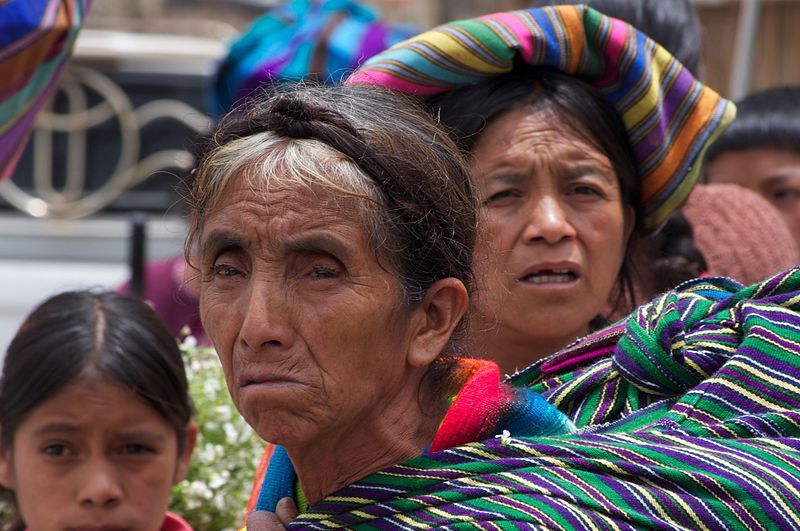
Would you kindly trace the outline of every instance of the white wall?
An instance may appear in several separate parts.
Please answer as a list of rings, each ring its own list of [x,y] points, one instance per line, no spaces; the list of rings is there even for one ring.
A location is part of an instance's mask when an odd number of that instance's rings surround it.
[[[127,279],[129,270],[125,264],[104,264],[81,262],[74,262],[18,260],[0,260],[0,359],[3,356],[11,339],[27,313],[37,304],[49,296],[64,290],[92,287],[102,287],[113,288]]]

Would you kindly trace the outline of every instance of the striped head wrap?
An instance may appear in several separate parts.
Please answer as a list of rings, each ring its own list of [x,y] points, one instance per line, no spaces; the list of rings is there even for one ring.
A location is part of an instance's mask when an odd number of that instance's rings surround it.
[[[56,88],[58,79],[71,53],[75,39],[92,0],[8,0],[0,3],[0,180],[10,176],[25,146],[35,122],[36,115]]]
[[[642,225],[647,230],[654,230],[686,200],[699,175],[699,164],[706,148],[735,116],[734,105],[697,81],[669,52],[632,26],[585,6],[557,6],[500,13],[446,24],[401,43],[370,59],[348,79],[347,83],[376,85],[425,98],[483,81],[511,71],[518,61],[536,67],[548,67],[582,79],[596,88],[620,116],[628,136],[641,186]]]
[[[359,66],[363,61],[386,48],[415,34],[414,28],[387,24],[377,19],[374,12],[350,0],[294,0],[276,5],[259,18],[231,45],[228,55],[219,67],[212,95],[214,112],[226,112],[237,102],[249,96],[263,84],[278,81],[298,81],[308,79],[320,82],[338,82],[340,78]]]

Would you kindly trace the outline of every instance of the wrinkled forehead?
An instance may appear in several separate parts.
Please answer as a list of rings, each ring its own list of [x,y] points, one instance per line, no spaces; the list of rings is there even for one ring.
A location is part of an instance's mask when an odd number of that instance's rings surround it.
[[[195,192],[196,206],[194,213],[200,227],[215,213],[239,201],[257,202],[267,209],[281,209],[289,200],[299,207],[329,208],[353,211],[363,216],[367,211],[381,204],[380,196],[372,180],[351,160],[323,143],[313,140],[289,140],[266,133],[238,140],[231,145],[221,147],[201,171]]]

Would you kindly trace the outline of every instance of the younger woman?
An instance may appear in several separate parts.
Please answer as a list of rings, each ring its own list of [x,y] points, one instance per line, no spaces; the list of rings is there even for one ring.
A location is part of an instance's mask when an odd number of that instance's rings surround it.
[[[174,531],[191,529],[183,520],[166,512],[172,486],[184,478],[196,437],[182,359],[175,338],[144,302],[115,293],[79,291],[56,295],[35,309],[23,324],[7,350],[0,387],[0,484],[13,491],[21,517],[31,531],[71,529],[123,529],[131,531]]]

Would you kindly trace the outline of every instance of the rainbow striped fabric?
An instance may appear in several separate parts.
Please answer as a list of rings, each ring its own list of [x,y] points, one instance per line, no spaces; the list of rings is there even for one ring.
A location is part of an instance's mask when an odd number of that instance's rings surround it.
[[[57,81],[70,55],[79,29],[91,4],[91,0],[0,0],[0,179],[7,178],[12,174],[17,161],[21,155],[34,124],[38,112],[56,88]]]
[[[369,60],[348,79],[348,83],[380,85],[394,90],[426,97],[473,84],[510,71],[519,60],[531,66],[551,67],[580,78],[595,86],[618,112],[626,128],[641,181],[643,224],[646,229],[655,229],[686,200],[699,175],[699,162],[706,147],[735,116],[735,106],[698,81],[662,47],[624,22],[606,16],[586,6],[558,6],[493,14],[443,25],[397,45]]]
[[[446,449],[391,467],[344,488],[301,514],[289,528],[322,529],[348,528],[367,529],[521,529],[800,529],[800,269],[793,269],[747,289],[726,279],[695,280],[641,308],[624,323],[589,337],[531,369],[510,378],[511,383],[538,389],[585,428],[574,434],[552,437],[513,436],[504,442],[493,439]]]

